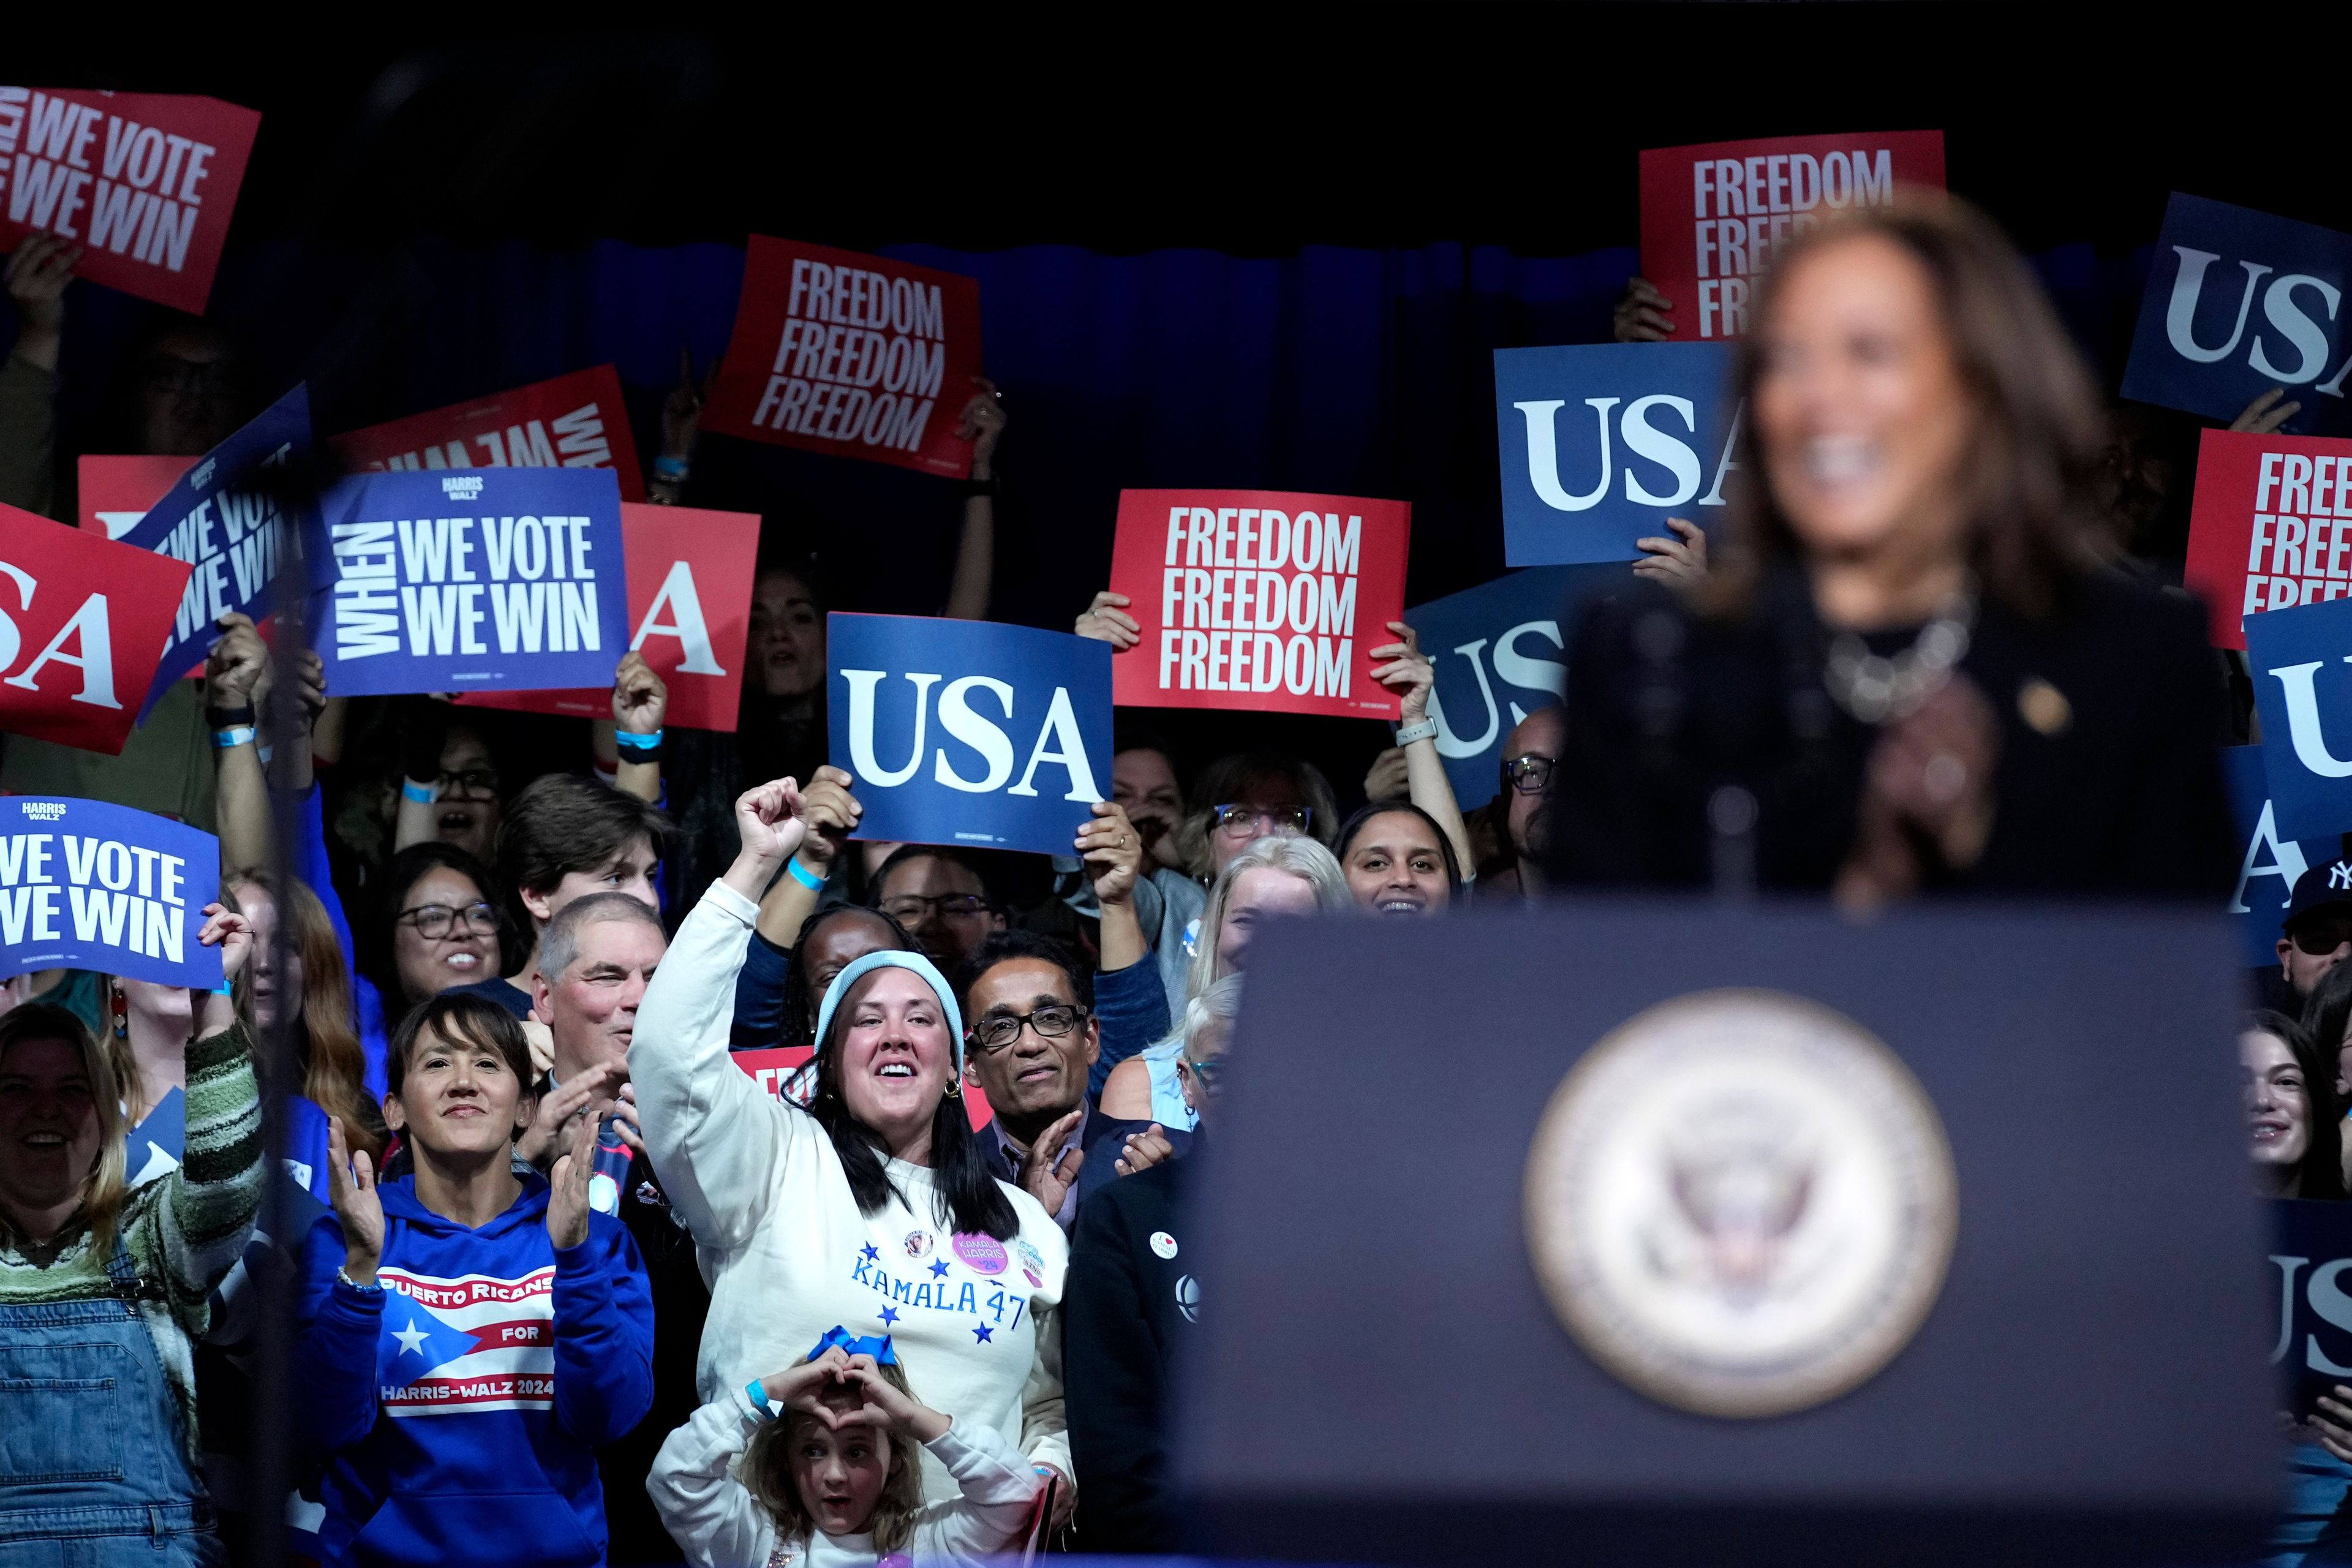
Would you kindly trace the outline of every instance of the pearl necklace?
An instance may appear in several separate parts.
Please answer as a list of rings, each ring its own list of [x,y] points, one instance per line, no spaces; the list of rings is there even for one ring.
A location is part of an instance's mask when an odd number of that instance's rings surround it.
[[[1969,647],[1974,605],[1970,595],[1959,592],[1947,599],[1908,647],[1890,658],[1872,653],[1861,637],[1852,632],[1841,632],[1832,640],[1823,673],[1825,689],[1841,708],[1862,723],[1876,725],[1907,717],[1945,684]]]

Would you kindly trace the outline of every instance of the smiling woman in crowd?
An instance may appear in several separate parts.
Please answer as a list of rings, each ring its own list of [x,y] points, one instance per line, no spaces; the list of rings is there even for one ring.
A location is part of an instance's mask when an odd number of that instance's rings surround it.
[[[2101,564],[2113,541],[2097,505],[2105,426],[2094,385],[2031,270],[1990,222],[1957,199],[1917,194],[1888,206],[1857,207],[1789,239],[1757,290],[1732,388],[1750,423],[1719,562],[1690,601],[1660,587],[1637,588],[1591,608],[1573,641],[1549,849],[1549,871],[1563,883],[1752,886],[1832,891],[1853,908],[1939,889],[2221,896],[2236,868],[2219,766],[2224,695],[2196,603],[2138,585]]]
[[[208,1295],[243,1255],[261,1194],[267,1155],[250,1038],[225,992],[194,994],[195,1040],[182,1036],[187,1109],[184,1159],[142,1187],[127,1182],[124,1092],[111,1056],[68,1011],[30,1003],[0,1018],[0,1369],[1,1447],[12,1485],[0,1489],[0,1539],[17,1560],[172,1568],[222,1561],[199,1468],[193,1346],[209,1319]],[[212,904],[198,940],[222,948],[223,970],[233,981],[252,948],[246,921]]]
[[[815,1027],[818,1073],[808,1110],[763,1092],[727,1055],[739,973],[764,891],[807,831],[798,785],[785,779],[749,791],[736,803],[740,854],[689,914],[644,997],[629,1057],[648,1153],[701,1257],[713,1297],[698,1366],[698,1394],[708,1404],[789,1362],[830,1328],[889,1337],[908,1350],[916,1398],[964,1422],[990,1426],[1011,1446],[1063,1478],[1059,1495],[1074,1502],[1062,1415],[1057,1315],[1066,1251],[1062,1233],[1032,1196],[991,1177],[961,1100],[963,1026],[952,988],[920,952],[875,950],[844,966],[826,988]],[[957,1496],[955,1479],[927,1456],[923,1493],[935,1502]]]
[[[2303,1026],[2276,1012],[2263,1011],[2248,1016],[2239,1037],[2250,1150],[2257,1190],[2268,1196],[2342,1199],[2346,1194],[2341,1162],[2339,1105],[2333,1089],[2334,1069]]]
[[[1462,875],[1452,840],[1430,814],[1409,803],[1389,802],[1366,805],[1342,826],[1334,848],[1356,902],[1367,910],[1382,915],[1423,916],[1441,913],[1462,895]]]
[[[444,991],[499,976],[505,930],[492,873],[470,854],[451,845],[428,841],[403,849],[386,868],[363,964],[393,1018]]]
[[[1202,930],[1215,936],[1198,942],[1188,973],[1187,998],[1201,995],[1223,977],[1246,969],[1253,940],[1268,920],[1335,912],[1357,907],[1346,875],[1331,853],[1313,838],[1272,834],[1248,845],[1229,860],[1211,891]],[[1099,1100],[1103,1115],[1118,1121],[1154,1121],[1170,1130],[1188,1131],[1196,1125],[1197,1115],[1184,1096],[1179,1068],[1183,1037],[1181,1031],[1119,1064],[1108,1077]]]

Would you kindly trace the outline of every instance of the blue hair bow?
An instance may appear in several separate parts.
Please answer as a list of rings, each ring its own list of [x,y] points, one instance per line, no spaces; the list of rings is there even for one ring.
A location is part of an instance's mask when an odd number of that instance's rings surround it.
[[[870,1355],[877,1364],[898,1365],[888,1335],[861,1337],[850,1335],[842,1325],[836,1325],[823,1335],[805,1359],[813,1362],[830,1349],[838,1348],[847,1356]]]

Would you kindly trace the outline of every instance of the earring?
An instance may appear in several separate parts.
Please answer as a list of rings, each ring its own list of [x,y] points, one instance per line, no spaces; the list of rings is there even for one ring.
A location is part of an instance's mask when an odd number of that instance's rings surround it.
[[[110,1005],[113,1037],[119,1040],[127,1038],[128,1012],[127,998],[119,983],[114,983],[110,985]]]
[[[959,1100],[962,1098],[962,1083],[961,1076],[951,1078],[945,1098]]]

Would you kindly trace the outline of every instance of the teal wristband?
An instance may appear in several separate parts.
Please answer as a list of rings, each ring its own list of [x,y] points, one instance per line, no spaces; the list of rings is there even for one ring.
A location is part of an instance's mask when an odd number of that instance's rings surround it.
[[[814,891],[820,891],[825,885],[825,879],[801,865],[796,854],[788,858],[785,869],[793,879],[804,888]]]
[[[770,1401],[765,1393],[761,1380],[755,1378],[746,1385],[746,1392],[753,1406],[762,1420],[773,1418]]]
[[[226,976],[224,980],[211,991],[211,994],[222,996],[229,996],[233,994],[233,984],[231,979]]]
[[[215,731],[213,739],[216,748],[226,750],[254,742],[257,739],[257,732],[254,727],[240,725],[226,728]]]
[[[402,794],[404,800],[419,804],[432,804],[436,798],[436,790],[432,785],[421,784],[415,781],[404,778],[402,782]]]
[[[614,737],[617,748],[625,752],[634,751],[656,751],[661,747],[665,731],[657,729],[652,732],[644,734],[616,731]]]

